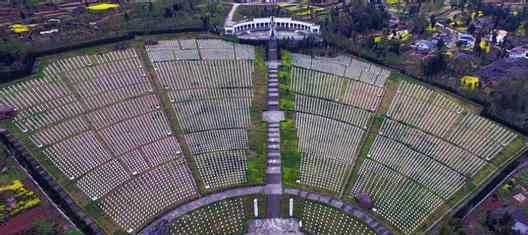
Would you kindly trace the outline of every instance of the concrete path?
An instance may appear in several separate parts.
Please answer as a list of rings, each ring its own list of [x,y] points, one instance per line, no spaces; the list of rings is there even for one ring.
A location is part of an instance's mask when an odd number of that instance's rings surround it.
[[[150,223],[138,234],[145,235],[149,235],[153,234],[156,229],[158,224],[163,223],[163,221],[172,221],[185,214],[197,209],[219,201],[230,198],[242,197],[243,196],[255,194],[263,194],[265,190],[265,186],[256,186],[250,187],[237,188],[224,191],[204,196],[191,202],[182,205],[163,215]]]
[[[288,188],[284,190],[285,194],[293,195],[301,198],[310,200],[314,201],[331,206],[340,210],[352,216],[353,216],[367,225],[379,235],[392,235],[393,233],[386,227],[371,216],[365,210],[360,208],[356,206],[342,201],[336,198],[319,194],[317,193],[309,192],[299,189],[290,189]]]
[[[267,138],[267,159],[266,180],[265,178],[266,188],[265,192],[267,199],[267,203],[266,218],[280,218],[280,206],[282,191],[281,161],[280,148],[280,121],[284,120],[284,113],[279,110],[279,102],[278,77],[277,75],[280,63],[278,60],[278,51],[277,42],[273,39],[269,41],[268,48],[268,59],[267,63],[268,67],[267,106],[267,111],[263,113],[263,119],[268,123]]]
[[[229,26],[234,25],[233,18],[235,13],[237,9],[240,5],[239,3],[233,3],[232,7],[225,20],[224,25],[225,26]]]

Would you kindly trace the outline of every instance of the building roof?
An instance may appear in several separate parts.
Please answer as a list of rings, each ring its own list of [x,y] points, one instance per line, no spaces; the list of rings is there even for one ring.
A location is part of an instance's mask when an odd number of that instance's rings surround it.
[[[511,208],[509,211],[513,219],[518,222],[523,223],[523,224],[528,225],[528,217],[525,212],[522,209],[518,208]]]

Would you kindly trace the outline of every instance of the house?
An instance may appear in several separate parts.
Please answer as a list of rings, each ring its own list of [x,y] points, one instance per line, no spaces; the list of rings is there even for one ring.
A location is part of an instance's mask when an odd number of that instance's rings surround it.
[[[412,36],[412,32],[411,34],[408,30],[399,30],[401,31],[396,31],[388,35],[388,39],[390,40],[394,39],[403,42],[410,40]]]
[[[466,49],[474,49],[472,48],[476,45],[475,44],[476,39],[470,34],[464,33],[460,33],[459,31],[458,38],[458,42],[460,42],[463,48]]]
[[[511,208],[509,213],[510,213],[514,222],[513,227],[512,225],[512,230],[517,231],[521,234],[525,235],[528,234],[528,217],[524,211],[522,209],[518,208]]]
[[[526,201],[527,197],[522,193],[519,193],[515,195],[514,194],[513,199],[519,203],[524,203]]]
[[[516,47],[508,51],[509,54],[509,58],[523,58],[528,59],[528,45],[523,46],[517,47]]]
[[[505,40],[508,35],[508,31],[502,30],[497,30],[496,33],[496,45],[501,45],[503,44]],[[492,41],[491,39],[490,41]]]
[[[427,53],[434,49],[435,45],[436,44],[432,41],[428,40],[420,40],[416,42],[410,47],[414,47],[418,53]]]
[[[472,76],[466,75],[468,76],[463,76],[460,80],[462,85],[470,89],[478,88],[480,80],[479,77],[473,76]]]

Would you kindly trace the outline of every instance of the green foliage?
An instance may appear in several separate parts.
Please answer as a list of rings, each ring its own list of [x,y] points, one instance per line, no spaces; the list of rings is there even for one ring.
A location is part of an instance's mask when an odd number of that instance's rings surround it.
[[[77,229],[70,229],[72,230],[68,230],[66,233],[66,235],[83,235],[83,233]]]
[[[438,54],[434,55],[424,59],[421,64],[423,73],[426,76],[432,76],[440,73],[446,70],[447,64],[446,57],[442,54]]]
[[[415,24],[412,30],[412,32],[418,34],[422,34],[426,32],[426,29],[429,23],[426,17],[424,16],[420,16],[413,20],[413,21]]]
[[[14,63],[16,61],[21,59],[27,51],[27,46],[15,40],[13,40],[5,38],[0,38],[0,65],[10,65]]]
[[[238,37],[230,35],[225,35],[223,39],[228,42],[237,43],[239,43],[240,39],[239,41]]]
[[[210,26],[215,27],[222,27],[225,19],[228,14],[230,7],[225,6],[222,2],[218,1],[219,2],[209,3],[208,2],[208,6],[205,12],[202,12],[202,15],[209,17],[209,20]]]
[[[402,74],[398,72],[392,72],[388,78],[389,79],[397,81],[406,80],[410,79],[405,75]]]
[[[247,159],[247,174],[248,184],[254,185],[255,184],[263,184],[264,182],[266,163],[266,139],[267,135],[266,128],[267,126],[265,122],[261,122],[258,128],[248,130],[248,134],[250,149],[255,151],[255,153],[250,153]]]
[[[301,156],[301,154],[298,150],[298,139],[295,127],[294,119],[288,118],[281,123],[281,151],[283,178],[283,182],[286,186],[290,187],[294,187],[297,185],[296,181],[298,178]]]
[[[286,67],[287,68],[291,68],[292,64],[291,57],[288,51],[282,50],[281,53],[281,58],[282,66]]]
[[[5,184],[15,180],[21,180],[25,179],[25,174],[24,174],[19,170],[13,166],[9,166],[7,171],[1,174],[0,175],[0,184]]]
[[[285,98],[281,98],[279,101],[279,105],[281,110],[293,110],[295,106],[294,102],[292,100]]]
[[[286,69],[282,69],[278,72],[278,76],[281,82],[283,82],[287,84],[289,83],[289,79],[290,75],[289,71],[285,70]]]
[[[524,138],[522,136],[518,136],[518,137],[511,142],[511,143],[501,150],[498,155],[496,155],[492,162],[495,166],[499,167],[509,161],[518,154],[522,150],[526,147],[526,143]]]
[[[279,71],[278,72],[278,76],[280,84],[279,85],[280,91],[284,94],[281,94],[281,96],[288,95],[286,96],[290,96],[292,95],[290,90],[288,86],[290,84],[291,76],[291,69],[292,65],[291,58],[288,52],[286,51],[281,51],[281,66]],[[292,98],[293,100],[293,97],[289,97]]]
[[[326,26],[330,33],[334,33],[348,37],[355,33],[366,32],[372,30],[381,30],[388,22],[389,16],[384,10],[376,8],[373,4],[365,4],[360,1],[352,1],[351,4],[346,5],[341,9],[332,9],[329,20],[325,22]]]
[[[298,178],[300,164],[301,154],[298,150],[298,139],[293,118],[288,116],[285,121],[281,122],[281,148],[283,183],[289,187],[294,187],[297,185],[296,181]],[[288,85],[290,82],[292,61],[289,53],[283,50],[281,53],[281,60],[282,64],[278,74],[280,84],[279,87],[281,97],[279,101],[280,110],[294,110],[295,106],[294,93],[289,89]]]
[[[111,234],[114,235],[128,235],[130,234],[126,232],[121,230],[117,230],[119,231],[115,231],[115,232]]]
[[[496,235],[497,234],[506,235],[515,234],[512,229],[513,223],[514,225],[514,220],[509,212],[505,212],[505,213],[501,215],[495,214],[497,215],[492,215],[490,211],[487,211],[485,222],[486,226],[492,231],[494,231]]]
[[[510,195],[512,186],[511,181],[508,181],[504,183],[498,190],[498,194],[504,196],[502,197],[507,198],[508,195]]]
[[[265,49],[262,47],[257,47],[255,52],[256,56],[255,62],[256,64],[256,68],[264,72],[265,71],[267,71],[267,66],[265,60]]]
[[[38,3],[42,1],[40,0],[24,0],[24,3],[26,7],[31,8],[35,7],[38,4],[40,4]]]
[[[375,124],[380,126],[382,125],[385,118],[384,116],[380,115],[376,116],[375,116],[374,120]]]
[[[36,74],[36,79],[41,80],[44,78],[44,71],[46,67],[46,64],[44,63],[39,63],[38,66]]]
[[[516,177],[517,181],[525,187],[527,187],[528,185],[528,169],[522,169]]]
[[[90,201],[85,207],[85,212],[86,210],[87,214],[93,217],[97,217],[101,216],[102,212],[102,211],[97,202],[95,201]]]
[[[240,5],[237,9],[233,17],[234,22],[235,21],[240,21],[245,19],[249,19],[272,16],[270,15],[281,17],[285,17],[289,16],[289,12],[280,9],[282,8],[276,5]]]
[[[440,230],[440,235],[462,235],[466,234],[463,227],[463,222],[461,219],[455,218],[449,218],[449,220],[444,224],[443,225]]]
[[[255,99],[251,108],[251,118],[253,125],[248,131],[249,149],[250,149],[247,160],[247,177],[249,185],[263,184],[264,182],[266,163],[266,148],[267,128],[267,124],[262,121],[262,113],[266,108],[266,92],[265,94],[266,86],[267,66],[265,63],[265,51],[263,47],[256,47],[255,54],[256,52],[255,63],[255,70],[254,83],[256,92],[255,95]]]
[[[30,232],[30,234],[48,235],[52,235],[56,234],[56,231],[54,229],[54,224],[51,220],[47,219],[42,219],[35,221],[32,225],[34,226],[33,227]]]
[[[265,176],[265,172],[266,171],[262,170],[266,168],[265,156],[260,156],[256,155],[258,156],[249,156],[247,159],[247,172],[248,184],[252,185],[257,184],[263,184]]]

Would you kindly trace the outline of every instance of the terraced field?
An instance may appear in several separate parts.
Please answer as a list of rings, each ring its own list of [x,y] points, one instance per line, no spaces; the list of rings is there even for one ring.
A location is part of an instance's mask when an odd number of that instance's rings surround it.
[[[353,201],[361,193],[366,192],[374,202],[375,207],[374,214],[403,233],[410,234],[425,230],[432,220],[437,218],[472,192],[493,173],[523,150],[525,145],[524,137],[513,131],[478,115],[461,100],[447,94],[406,79],[402,80],[391,76],[391,71],[345,56],[328,59],[297,54],[286,54],[284,64],[290,64],[281,85],[285,94],[282,107],[287,111],[294,124],[299,144],[297,149],[301,155],[299,173],[294,186],[310,190],[318,190]]]

